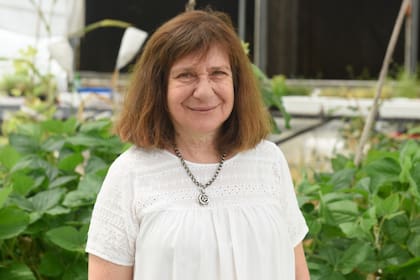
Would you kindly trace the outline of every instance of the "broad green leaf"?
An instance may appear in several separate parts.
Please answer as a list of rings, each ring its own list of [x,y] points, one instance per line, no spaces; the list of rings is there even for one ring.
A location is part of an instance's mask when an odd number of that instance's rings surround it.
[[[378,196],[374,196],[373,200],[376,208],[377,215],[380,217],[393,214],[394,213],[398,211],[399,209],[400,204],[399,195],[395,193],[384,199],[382,199]]]
[[[75,154],[71,154],[65,157],[60,159],[58,163],[58,167],[62,170],[67,171],[74,171],[77,166],[84,161],[83,156],[79,153],[73,153]]]
[[[59,134],[67,134],[72,133],[75,131],[77,124],[77,120],[74,118],[70,118],[65,121],[58,120],[52,119],[47,120],[41,123],[41,125],[47,132]]]
[[[2,208],[5,202],[9,196],[9,195],[12,191],[13,190],[12,187],[0,187],[0,209]]]
[[[53,207],[57,206],[61,200],[66,190],[58,188],[53,188],[55,189],[51,189],[44,191],[38,193],[32,197],[28,199],[32,204],[33,206],[33,211],[39,212],[42,213]]]
[[[10,145],[14,147],[19,153],[24,154],[35,154],[40,150],[40,146],[38,140],[26,135],[18,134],[12,133],[14,134],[9,135],[9,139]]]
[[[47,214],[54,216],[58,215],[67,214],[71,212],[71,209],[63,207],[59,205],[58,205],[46,211]]]
[[[20,155],[16,150],[16,149],[11,146],[7,145],[0,147],[0,163],[8,169],[10,170],[19,160],[21,156]]]
[[[0,279],[9,280],[36,280],[36,279],[31,270],[24,264],[15,262],[10,265],[4,267],[0,267]]]
[[[103,146],[111,148],[112,145],[110,144],[108,140],[103,139],[93,136],[78,134],[78,135],[67,138],[66,142],[74,146],[90,147],[91,148],[101,146]]]
[[[67,269],[64,273],[62,280],[87,280],[88,270],[87,262],[82,259],[77,262],[67,268]]]
[[[357,205],[355,202],[348,200],[345,200],[341,201],[337,201],[330,203],[328,203],[327,207],[328,207],[334,220],[337,224],[340,224],[346,222],[354,221],[359,215],[359,213]]]
[[[61,150],[66,140],[63,136],[53,135],[55,136],[51,136],[44,141],[41,145],[41,148],[43,151],[52,152]]]
[[[411,233],[411,234],[407,242],[407,246],[409,251],[416,257],[420,257],[420,235],[417,233]]]
[[[322,226],[322,225],[318,220],[314,219],[307,219],[307,223],[309,230],[309,232],[311,236],[317,236],[321,230]]]
[[[110,130],[112,124],[109,119],[99,119],[101,120],[91,121],[82,124],[80,128],[80,132],[84,133],[89,134],[95,133],[100,135],[109,134]]]
[[[329,183],[333,186],[335,190],[337,190],[345,188],[350,188],[352,185],[355,169],[341,169],[343,170],[336,171],[331,178]]]
[[[382,185],[386,182],[390,182],[399,181],[399,175],[401,171],[400,166],[398,162],[391,158],[384,158],[375,161],[367,165],[364,169],[366,173],[370,176],[371,180],[371,184],[370,188],[372,193],[376,193]]]
[[[92,173],[96,173],[97,171],[106,169],[106,171],[109,167],[109,163],[108,165],[103,159],[93,155],[88,159],[85,169],[85,173],[87,174]]]
[[[352,160],[345,156],[340,154],[338,154],[332,159],[331,160],[332,167],[334,171],[337,171],[345,169],[348,167],[353,165],[353,164]]]
[[[41,261],[39,268],[39,272],[43,275],[51,277],[56,277],[60,276],[63,272],[65,268],[63,264],[61,262],[59,256],[52,254],[54,253],[47,252],[42,256]]]
[[[21,124],[17,127],[17,133],[15,134],[30,136],[30,137],[39,141],[41,138],[41,137],[43,130],[39,122],[26,122]]]
[[[62,186],[68,184],[68,183],[76,181],[78,178],[79,177],[75,175],[71,175],[69,176],[65,176],[59,177],[52,181],[48,187],[51,189],[54,188]]]
[[[38,186],[32,177],[26,175],[25,172],[20,171],[16,171],[18,172],[13,173],[11,177],[12,186],[14,191],[19,194],[23,196],[25,196],[32,190]]]
[[[420,184],[420,162],[416,162],[413,166],[412,170],[411,171],[411,176],[416,183],[416,184],[419,188]],[[420,189],[417,191],[420,192]]]
[[[35,170],[40,171],[45,174],[46,174],[49,179],[51,181],[55,179],[59,173],[57,167],[51,164],[45,160],[41,158],[34,155],[30,155],[23,158],[13,167],[11,171],[14,172],[21,170]]]
[[[400,215],[388,220],[386,220],[383,225],[383,229],[387,236],[392,240],[398,244],[404,244],[406,241],[408,237],[410,230],[409,225],[409,221],[406,215]]]
[[[78,188],[74,191],[69,192],[66,196],[63,202],[63,205],[71,208],[89,204],[93,203],[99,191],[103,181],[103,177],[99,176],[95,174],[87,174],[86,176],[82,177],[79,183]]]
[[[338,269],[344,274],[348,274],[354,270],[357,266],[366,260],[371,249],[370,244],[363,242],[356,242],[347,249],[341,257],[338,264]]]
[[[410,221],[410,227],[411,231],[416,233],[420,234],[420,217],[418,217]]]
[[[386,268],[390,271],[394,273],[394,277],[395,279],[397,274],[401,279],[416,280],[417,280],[419,275],[420,275],[420,257],[415,257],[417,258],[412,258],[405,262],[401,264],[397,265],[392,265]]]
[[[46,234],[49,240],[58,246],[69,251],[73,251],[82,253],[84,252],[84,248],[86,237],[85,235],[81,233],[73,227],[69,226],[65,226],[57,228],[48,231]]]
[[[339,224],[339,227],[345,235],[347,237],[352,239],[355,238],[359,238],[363,236],[364,234],[363,230],[361,229],[360,225],[355,222],[345,222],[347,223],[343,223]]]
[[[331,246],[323,246],[325,247],[319,248],[319,257],[326,261],[326,262],[334,267],[336,266],[342,254],[342,252],[335,247]]]
[[[17,208],[11,207],[8,207],[0,209],[0,239],[6,239],[14,237],[18,235],[25,230],[29,223],[29,217],[27,213]]]
[[[383,246],[379,252],[379,259],[383,262],[382,266],[384,267],[388,265],[397,265],[402,264],[408,261],[411,257],[408,251],[400,246],[394,243],[390,244],[387,244]]]

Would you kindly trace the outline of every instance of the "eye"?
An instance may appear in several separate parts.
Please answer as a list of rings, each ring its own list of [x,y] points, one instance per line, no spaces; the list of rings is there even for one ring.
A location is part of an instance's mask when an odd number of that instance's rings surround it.
[[[215,77],[220,77],[227,76],[228,74],[227,72],[220,70],[216,70],[212,72],[211,75]]]
[[[196,77],[196,75],[194,73],[190,72],[182,72],[178,74],[177,74],[175,78],[178,80],[183,81],[191,81],[195,79]]]

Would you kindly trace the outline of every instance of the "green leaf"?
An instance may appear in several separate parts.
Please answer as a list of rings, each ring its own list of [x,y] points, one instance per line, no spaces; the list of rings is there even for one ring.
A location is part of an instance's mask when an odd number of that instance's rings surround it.
[[[58,165],[58,166],[61,170],[68,171],[74,171],[77,166],[84,161],[83,156],[79,153],[73,153],[75,154],[71,154],[63,158],[60,158]]]
[[[79,207],[79,206],[92,204],[95,200],[103,181],[103,177],[95,174],[88,174],[82,178],[79,182],[78,188],[74,191],[69,192],[66,196],[63,202],[63,205],[71,208],[75,207]]]
[[[334,188],[336,190],[347,188],[349,188],[352,186],[353,178],[355,173],[355,169],[342,169],[344,170],[335,171],[329,182]]]
[[[20,155],[12,146],[6,145],[2,147],[0,147],[0,164],[4,165],[6,168],[10,170],[19,160],[21,156]]]
[[[385,199],[381,199],[380,197],[376,196],[375,195],[373,199],[376,209],[377,215],[380,217],[393,214],[399,210],[400,203],[399,196],[398,194],[391,194],[390,196]]]
[[[416,257],[420,257],[420,235],[416,233],[411,233],[411,234],[407,242],[407,246],[409,251]]]
[[[99,119],[101,120],[91,121],[87,122],[81,125],[80,130],[80,132],[88,134],[90,134],[94,133],[103,135],[105,134],[109,134],[110,130],[112,124],[109,119]]]
[[[401,171],[400,164],[391,158],[384,158],[375,161],[367,165],[364,170],[371,178],[371,184],[370,188],[372,193],[376,193],[383,184],[387,182],[392,182],[399,181],[399,175]]]
[[[356,242],[347,249],[341,257],[338,263],[338,269],[344,274],[348,274],[353,271],[356,267],[367,259],[369,253],[372,249],[371,250],[370,244],[363,242]]]
[[[33,206],[33,211],[39,212],[42,213],[53,207],[57,206],[61,200],[66,190],[58,188],[53,188],[55,189],[51,189],[44,191],[38,193],[32,197],[28,199],[32,204]]]
[[[103,159],[93,155],[88,159],[85,169],[85,173],[87,174],[91,173],[95,173],[100,170],[104,170],[109,168],[109,164],[104,161]]]
[[[42,256],[41,261],[39,268],[39,272],[43,275],[51,277],[56,277],[60,276],[63,272],[64,270],[64,266],[61,262],[59,256],[49,252],[47,252]]]
[[[16,171],[18,172],[13,173],[11,177],[12,186],[14,191],[19,194],[23,196],[25,196],[32,190],[38,186],[32,177],[26,175],[25,172],[20,171]]]
[[[86,237],[85,235],[76,230],[76,228],[69,226],[65,226],[57,228],[51,230],[46,233],[47,238],[52,242],[58,246],[69,251],[73,251],[77,252],[84,253],[84,248]]]
[[[379,252],[379,258],[382,262],[382,267],[385,267],[389,265],[399,265],[404,263],[408,261],[411,257],[408,251],[404,249],[400,246],[394,243],[390,244],[387,244],[383,246]]]
[[[328,204],[327,206],[330,211],[333,218],[336,224],[340,224],[345,222],[354,221],[359,215],[358,207],[356,203],[352,201],[348,200],[344,200],[342,201],[336,201]]]
[[[355,238],[359,238],[363,236],[364,234],[364,233],[360,226],[355,222],[345,222],[347,223],[343,223],[339,224],[339,227],[345,235],[347,237],[352,239]]]
[[[13,167],[11,171],[14,172],[21,170],[35,170],[40,171],[45,174],[46,174],[49,179],[51,181],[55,179],[59,173],[57,167],[54,166],[49,163],[45,160],[37,156],[33,155],[30,155],[23,158]]]
[[[76,181],[78,178],[78,176],[72,175],[70,176],[62,176],[57,178],[50,183],[49,187],[50,189],[62,186],[74,181]]]
[[[44,141],[41,145],[41,148],[43,151],[52,152],[61,150],[66,140],[63,136],[53,135],[55,136],[51,136]]]
[[[88,270],[88,266],[86,261],[84,260],[79,260],[79,261],[75,263],[66,270],[63,276],[62,280],[87,280]]]
[[[17,208],[11,207],[8,207],[0,209],[0,239],[6,239],[14,237],[18,235],[25,230],[29,223],[29,217],[27,213]]]
[[[30,136],[19,134],[18,134],[13,133],[9,135],[9,139],[10,145],[14,147],[19,153],[24,154],[34,154],[38,152],[40,148],[38,140]]]
[[[47,214],[54,216],[58,215],[67,214],[71,212],[71,209],[63,207],[59,205],[58,205],[46,211]]]
[[[8,266],[4,267],[0,267],[0,279],[9,280],[36,280],[36,279],[31,270],[24,264],[15,262]]]
[[[386,234],[390,239],[399,244],[404,244],[406,241],[408,237],[410,230],[409,225],[409,221],[406,215],[400,215],[388,220],[386,220],[383,225],[383,229]]]
[[[74,146],[79,146],[92,148],[100,146],[108,147],[113,148],[111,147],[112,145],[107,140],[103,139],[93,136],[78,134],[78,135],[67,138],[66,142]]]
[[[5,202],[9,196],[9,195],[12,191],[13,190],[12,187],[4,187],[0,188],[0,209],[2,208]]]
[[[77,126],[77,120],[74,118],[70,118],[65,121],[64,122],[60,120],[50,119],[45,121],[41,123],[42,128],[48,132],[52,133],[61,134],[66,134],[73,133],[75,130]]]

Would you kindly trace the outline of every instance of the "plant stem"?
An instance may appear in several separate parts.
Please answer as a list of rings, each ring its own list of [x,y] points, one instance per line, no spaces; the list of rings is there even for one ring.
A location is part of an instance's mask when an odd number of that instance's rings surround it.
[[[404,0],[401,5],[401,7],[395,24],[392,33],[386,52],[385,56],[380,73],[379,79],[377,84],[376,91],[372,107],[366,120],[356,153],[354,162],[357,167],[360,163],[363,156],[364,147],[369,137],[370,132],[373,126],[375,117],[376,117],[379,105],[379,100],[381,96],[382,89],[388,70],[389,66],[397,41],[403,21],[406,12],[411,0]]]

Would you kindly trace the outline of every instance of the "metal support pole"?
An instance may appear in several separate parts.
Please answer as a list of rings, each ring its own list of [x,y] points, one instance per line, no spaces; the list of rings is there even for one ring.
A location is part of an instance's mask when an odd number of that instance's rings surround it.
[[[246,0],[239,0],[238,11],[238,33],[241,40],[245,42],[246,38]]]
[[[254,25],[254,63],[264,72],[266,72],[266,60],[267,46],[266,48],[267,42],[267,0],[255,0]]]
[[[406,12],[405,25],[405,46],[404,61],[405,71],[412,75],[416,75],[417,61],[418,39],[418,34],[417,32],[418,28],[419,6],[418,0],[410,0],[410,9]]]
[[[412,0],[411,19],[411,27],[412,25],[411,32],[411,56],[410,71],[412,74],[416,74],[417,68],[417,62],[418,54],[417,56],[418,46],[418,38],[419,16],[419,1],[417,0]]]

